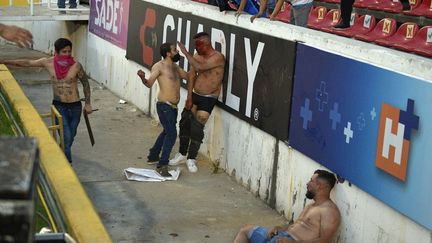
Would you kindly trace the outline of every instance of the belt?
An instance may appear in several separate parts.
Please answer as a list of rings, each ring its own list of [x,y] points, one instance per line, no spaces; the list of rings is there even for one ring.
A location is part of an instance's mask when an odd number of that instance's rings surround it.
[[[178,108],[177,104],[174,104],[168,101],[159,101],[156,103],[166,104],[170,106],[171,108],[176,109]]]

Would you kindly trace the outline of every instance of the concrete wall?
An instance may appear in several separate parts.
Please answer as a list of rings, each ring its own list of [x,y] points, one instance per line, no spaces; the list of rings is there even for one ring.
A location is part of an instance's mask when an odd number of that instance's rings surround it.
[[[269,135],[216,107],[206,126],[205,139],[200,152],[208,156],[223,169],[252,192],[287,217],[287,220],[296,219],[306,203],[305,194],[306,184],[314,170],[322,166]],[[146,0],[146,1],[190,12],[193,14],[286,39],[303,41],[317,47],[333,52],[341,53],[350,57],[423,79],[432,81],[432,60],[414,55],[392,50],[371,44],[277,22],[271,22],[266,19],[258,19],[252,25],[248,15],[241,15],[237,20],[232,13],[220,13],[215,7],[196,3],[188,0]],[[136,105],[145,112],[149,112],[149,90],[144,87],[136,76],[136,71],[140,66],[125,59],[125,51],[92,34],[87,34],[83,25],[75,28],[73,24],[66,24],[47,22],[41,28],[39,24],[25,24],[35,33],[36,39],[35,48],[47,52],[51,51],[52,43],[59,33],[69,35],[74,40],[76,57],[85,64],[87,71],[91,77],[102,83],[115,93]],[[417,242],[432,243],[432,233],[428,230],[346,181],[336,186],[332,194],[342,213],[342,224],[333,242]],[[151,115],[156,118],[154,107],[156,87],[153,87]],[[181,95],[185,97],[184,89]]]

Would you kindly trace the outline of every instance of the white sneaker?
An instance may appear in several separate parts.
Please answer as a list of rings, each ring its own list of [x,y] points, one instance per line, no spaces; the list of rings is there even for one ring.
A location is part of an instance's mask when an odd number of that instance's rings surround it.
[[[187,156],[185,156],[180,153],[176,153],[174,157],[174,158],[169,161],[169,165],[174,166],[185,163],[186,157]]]
[[[194,173],[198,171],[198,169],[196,165],[196,160],[194,159],[188,159],[186,162],[188,170],[190,171],[188,172]]]

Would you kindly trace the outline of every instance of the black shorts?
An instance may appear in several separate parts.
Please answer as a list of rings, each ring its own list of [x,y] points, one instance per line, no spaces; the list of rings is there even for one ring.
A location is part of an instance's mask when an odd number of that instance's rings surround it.
[[[197,110],[207,111],[210,114],[214,107],[217,102],[217,98],[213,97],[199,95],[194,92],[192,94],[192,100],[193,104],[197,106]]]

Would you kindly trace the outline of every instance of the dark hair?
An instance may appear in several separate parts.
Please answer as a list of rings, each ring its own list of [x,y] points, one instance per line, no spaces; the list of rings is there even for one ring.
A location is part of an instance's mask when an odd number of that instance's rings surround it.
[[[313,173],[316,174],[318,174],[318,178],[320,178],[326,181],[330,187],[330,191],[333,188],[336,182],[336,178],[334,174],[325,170],[317,170]]]
[[[70,46],[72,49],[72,42],[69,40],[65,38],[60,38],[56,40],[54,44],[55,50],[58,53],[64,48],[68,46]]]
[[[201,32],[197,33],[196,35],[194,35],[193,39],[197,39],[201,37],[205,37],[209,38],[209,34],[205,32]]]
[[[160,55],[164,58],[166,58],[168,52],[171,52],[171,46],[174,44],[167,42],[165,43],[163,43],[160,47]]]

